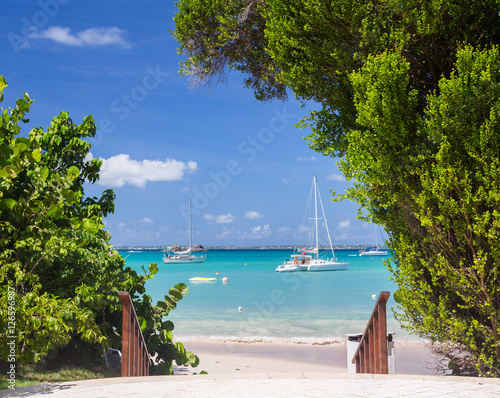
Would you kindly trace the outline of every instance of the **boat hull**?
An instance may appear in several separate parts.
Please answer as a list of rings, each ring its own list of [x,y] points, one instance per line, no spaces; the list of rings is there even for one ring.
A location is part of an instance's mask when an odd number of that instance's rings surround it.
[[[368,252],[363,252],[358,255],[360,256],[387,256],[388,254],[388,252],[386,251],[366,251]]]
[[[299,270],[299,268],[297,265],[291,264],[283,264],[278,266],[275,271],[278,272],[294,272]]]
[[[308,271],[312,272],[323,271],[335,271],[346,270],[350,267],[350,263],[344,262],[331,261],[323,260],[314,260],[314,259],[306,264],[300,264],[289,263],[280,265],[276,268],[275,272],[297,272]]]
[[[350,263],[343,262],[339,262],[321,261],[316,262],[312,262],[308,265],[299,266],[304,269],[303,270],[311,272],[324,271],[335,271],[346,270],[350,267]]]
[[[163,261],[166,264],[187,264],[198,263],[202,263],[206,260],[206,256],[200,256],[202,257],[194,256],[190,256],[184,257],[186,256],[179,257],[173,256],[169,258],[164,256]]]

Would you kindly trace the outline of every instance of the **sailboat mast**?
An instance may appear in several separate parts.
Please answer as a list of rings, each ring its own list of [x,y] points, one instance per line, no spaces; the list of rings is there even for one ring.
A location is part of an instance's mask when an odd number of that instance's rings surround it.
[[[191,213],[191,199],[189,196],[189,247],[190,251],[192,247],[192,230]]]
[[[315,216],[316,236],[316,257],[318,260],[319,256],[319,246],[318,223],[317,204],[317,182],[316,175],[314,175],[314,184],[315,204]]]
[[[330,246],[330,249],[332,253],[333,258],[335,259],[335,254],[334,252],[330,234],[327,222],[327,219],[324,211],[324,207],[322,202],[321,195],[319,195],[319,197],[322,213],[325,224],[326,229]]]

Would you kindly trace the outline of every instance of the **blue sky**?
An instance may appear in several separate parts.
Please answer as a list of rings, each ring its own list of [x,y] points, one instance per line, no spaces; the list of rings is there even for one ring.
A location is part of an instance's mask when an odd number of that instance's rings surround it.
[[[85,187],[87,195],[98,196],[104,189],[113,188],[117,196],[115,213],[104,220],[115,245],[166,245],[187,243],[187,224],[184,214],[189,195],[193,202],[193,242],[205,245],[260,245],[296,243],[313,175],[317,175],[333,244],[374,244],[373,226],[356,219],[357,206],[349,202],[332,203],[329,188],[341,193],[349,186],[337,169],[337,159],[323,157],[310,149],[303,137],[310,133],[293,126],[314,107],[313,103],[303,110],[297,101],[262,103],[255,100],[252,91],[242,87],[243,75],[230,72],[227,82],[208,90],[190,88],[189,79],[177,73],[182,56],[177,54],[177,44],[168,30],[174,30],[175,2],[157,1],[135,1],[3,0],[0,29],[0,72],[9,84],[2,107],[11,107],[26,91],[34,101],[30,114],[30,124],[24,127],[23,134],[35,126],[48,127],[51,118],[66,110],[75,123],[92,113],[100,130],[93,141],[92,155],[104,161],[99,184]]]

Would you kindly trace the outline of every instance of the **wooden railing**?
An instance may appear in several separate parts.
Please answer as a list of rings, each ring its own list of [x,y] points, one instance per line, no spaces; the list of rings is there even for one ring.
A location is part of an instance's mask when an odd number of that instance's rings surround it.
[[[367,326],[365,330],[352,360],[356,365],[356,373],[388,374],[388,351],[386,313],[386,304],[390,296],[389,292],[383,290],[380,294]]]
[[[119,295],[123,308],[122,333],[122,348],[121,377],[140,376],[149,376],[149,355],[137,318],[135,310],[128,292],[120,292]]]

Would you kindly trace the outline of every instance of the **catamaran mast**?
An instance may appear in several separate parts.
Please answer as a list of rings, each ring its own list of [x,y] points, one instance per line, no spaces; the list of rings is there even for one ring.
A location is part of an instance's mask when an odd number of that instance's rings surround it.
[[[318,223],[317,204],[317,182],[316,175],[314,175],[314,185],[315,205],[315,213],[316,233],[316,257],[318,260],[319,256],[319,242],[318,227]]]
[[[330,246],[330,249],[332,253],[333,258],[335,259],[335,254],[334,252],[330,234],[329,231],[329,229],[327,223],[327,219],[324,211],[324,207],[322,202],[321,195],[319,195],[319,197],[322,213],[324,220],[327,233]]]
[[[191,252],[192,244],[192,231],[191,214],[191,199],[189,195],[189,249]]]

